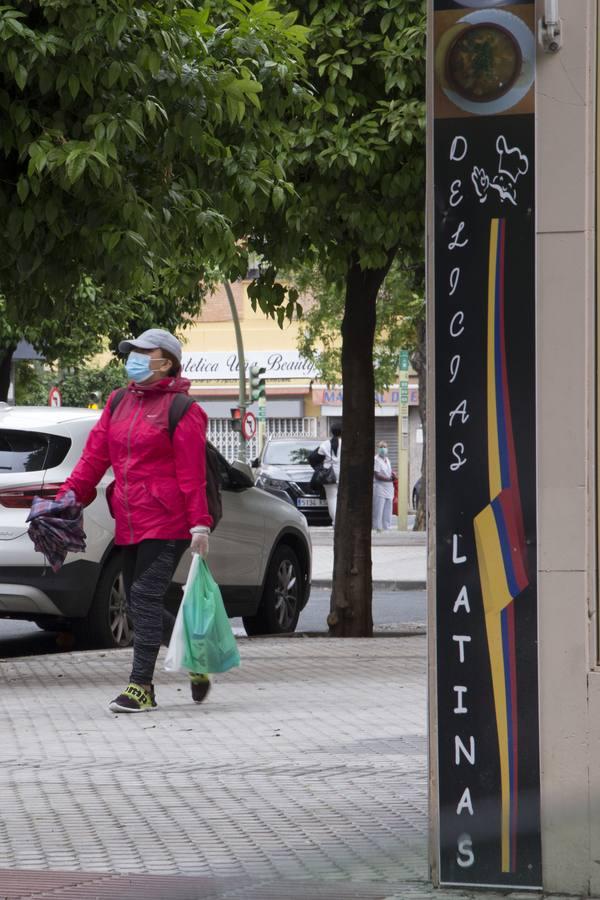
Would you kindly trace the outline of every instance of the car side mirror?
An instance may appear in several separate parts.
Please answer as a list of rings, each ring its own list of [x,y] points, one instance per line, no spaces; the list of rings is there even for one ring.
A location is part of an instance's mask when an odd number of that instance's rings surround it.
[[[236,459],[231,465],[230,474],[235,485],[239,487],[253,487],[255,483],[251,467],[246,463]]]
[[[258,468],[260,464],[260,461],[258,457],[254,459],[253,459],[251,463],[252,468]]]

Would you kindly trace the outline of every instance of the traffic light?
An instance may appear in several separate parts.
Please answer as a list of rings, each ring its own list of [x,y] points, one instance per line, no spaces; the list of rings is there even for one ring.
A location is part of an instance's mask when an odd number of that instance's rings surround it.
[[[91,391],[89,395],[89,399],[88,408],[95,410],[99,409],[102,400],[101,391]]]
[[[253,364],[250,368],[250,393],[252,401],[258,401],[265,397],[265,375],[266,369]]]
[[[242,422],[242,409],[238,407],[230,408],[231,416],[230,422],[232,431],[241,432]]]

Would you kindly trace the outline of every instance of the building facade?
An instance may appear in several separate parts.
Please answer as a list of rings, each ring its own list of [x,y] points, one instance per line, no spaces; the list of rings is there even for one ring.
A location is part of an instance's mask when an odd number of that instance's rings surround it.
[[[255,364],[265,368],[267,435],[306,435],[326,438],[332,425],[342,421],[343,388],[321,384],[313,365],[301,357],[297,350],[298,326],[297,322],[287,323],[282,330],[275,321],[252,309],[247,290],[249,282],[237,281],[232,288],[243,337],[246,369]],[[207,299],[199,319],[186,332],[183,360],[183,372],[192,382],[191,394],[202,404],[208,414],[212,438],[227,455],[234,456],[237,439],[230,426],[231,408],[237,404],[239,393],[239,366],[234,327],[225,290],[221,287]],[[392,465],[397,466],[399,425],[398,412],[400,399],[398,385],[375,397],[376,439],[388,441]],[[423,449],[423,432],[419,417],[417,380],[415,375],[410,378],[408,435],[409,449],[409,491],[420,475]],[[258,453],[258,444],[255,438],[250,445],[250,458]],[[248,408],[257,415],[258,411],[255,403]]]

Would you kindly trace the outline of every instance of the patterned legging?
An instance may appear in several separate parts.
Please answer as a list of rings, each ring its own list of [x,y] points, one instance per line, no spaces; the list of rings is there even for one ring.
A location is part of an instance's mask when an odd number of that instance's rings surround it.
[[[152,684],[156,661],[161,643],[168,643],[176,619],[164,606],[165,597],[182,554],[189,545],[188,540],[169,540],[149,539],[123,548],[123,576],[129,612],[134,628],[134,644],[133,663],[130,681],[139,684]]]

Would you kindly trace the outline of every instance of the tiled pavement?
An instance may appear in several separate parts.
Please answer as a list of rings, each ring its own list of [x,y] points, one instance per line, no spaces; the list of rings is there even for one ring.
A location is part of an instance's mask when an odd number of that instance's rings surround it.
[[[191,701],[184,679],[157,672],[158,711],[138,716],[114,716],[106,705],[127,678],[131,651],[74,653],[0,662],[0,898],[82,900],[90,898],[184,900],[419,900],[433,896],[427,881],[425,640],[423,636],[350,641],[304,638],[241,640],[242,668],[217,678],[208,702],[198,708]],[[439,900],[475,895],[436,891]]]

